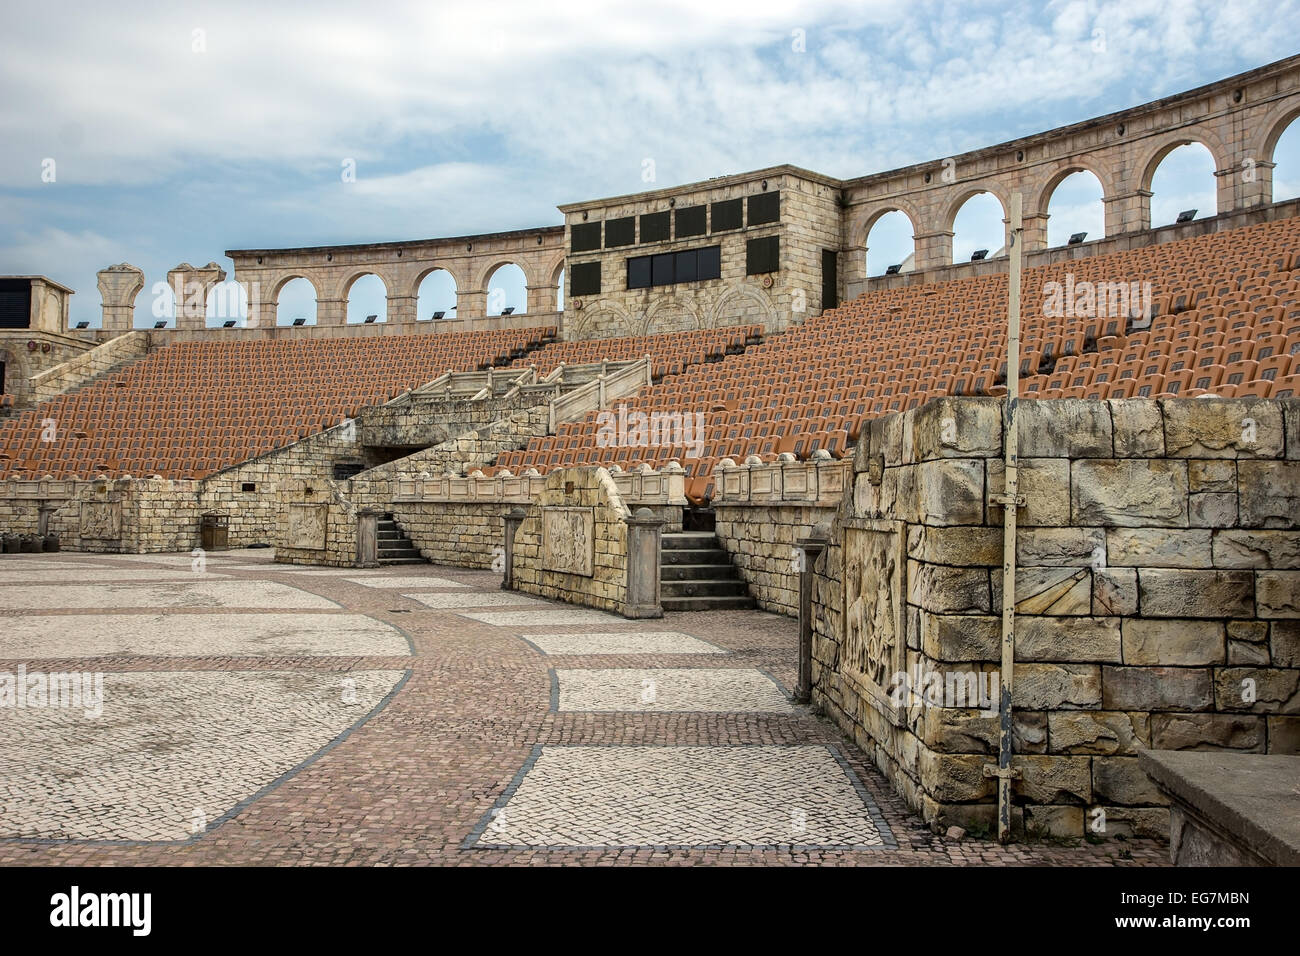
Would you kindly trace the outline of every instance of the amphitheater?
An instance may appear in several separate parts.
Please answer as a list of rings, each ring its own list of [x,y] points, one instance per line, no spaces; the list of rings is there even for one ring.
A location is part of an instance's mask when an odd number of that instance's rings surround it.
[[[842,181],[789,165],[560,207],[564,226],[418,241],[228,252],[248,319],[209,328],[210,299],[231,286],[218,263],[172,269],[176,318],[150,330],[133,327],[145,275],[125,262],[99,272],[103,328],[69,329],[69,289],[39,275],[0,279],[0,344],[4,389],[0,434],[0,524],[9,570],[30,550],[74,551],[41,562],[169,555],[221,564],[226,549],[286,567],[404,576],[484,571],[505,590],[678,632],[716,613],[753,615],[790,634],[792,699],[846,734],[905,807],[940,834],[952,826],[1082,839],[1101,813],[1111,834],[1170,839],[1193,856],[1214,838],[1146,753],[1271,759],[1300,753],[1300,200],[1273,201],[1273,148],[1300,111],[1300,56],[1155,102],[953,157]],[[1215,158],[1215,214],[1152,228],[1151,181],[1163,158],[1185,143],[1202,143]],[[1104,190],[1105,237],[1049,247],[1047,205],[1061,181],[1080,170],[1094,174]],[[953,261],[954,217],[978,193],[995,195],[1007,213],[1004,248],[970,262]],[[912,222],[915,253],[903,269],[869,277],[866,239],[880,217],[899,210]],[[523,269],[527,309],[490,315],[488,277],[504,262]],[[348,323],[349,289],[370,273],[388,290],[384,322]],[[456,317],[417,316],[419,284],[438,268],[456,281]],[[276,307],[285,284],[301,277],[317,290],[315,324],[281,324]],[[1010,692],[954,700],[928,693],[953,675]],[[1011,272],[1021,275],[1017,340],[1008,325]]]

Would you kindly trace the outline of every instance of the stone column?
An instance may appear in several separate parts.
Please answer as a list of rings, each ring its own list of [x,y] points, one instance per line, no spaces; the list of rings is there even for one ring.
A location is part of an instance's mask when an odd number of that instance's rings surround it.
[[[1272,182],[1275,163],[1246,157],[1239,163],[1215,172],[1217,183],[1217,212],[1224,213],[1266,204],[1272,201]]]
[[[457,290],[455,306],[458,319],[480,319],[486,316],[487,298],[487,290]]]
[[[317,299],[317,306],[316,325],[321,326],[342,326],[346,324],[347,312],[347,299]]]
[[[378,557],[378,549],[377,526],[381,512],[375,509],[365,508],[357,512],[357,549],[355,566],[359,568],[373,568],[379,566]]]
[[[558,284],[537,286],[526,286],[527,305],[526,311],[532,313],[552,313],[558,311],[558,298],[559,288]]]
[[[1150,228],[1150,199],[1153,194],[1150,190],[1138,189],[1102,199],[1105,209],[1105,231],[1107,237],[1113,237],[1124,233],[1144,230]]]
[[[825,524],[819,524],[810,535],[795,542],[800,553],[799,600],[798,625],[799,629],[798,671],[794,698],[794,703],[807,704],[811,696],[811,674],[813,629],[812,612],[814,565],[829,543],[829,533]]]
[[[840,277],[844,291],[844,302],[850,301],[866,289],[868,247],[864,245],[850,245],[843,248],[840,260]]]
[[[919,233],[914,236],[914,270],[918,271],[952,264],[954,231],[946,230],[923,234]]]
[[[129,331],[133,328],[134,303],[144,284],[144,271],[127,263],[121,263],[99,271],[98,282],[102,305],[102,324],[104,330]]]
[[[206,327],[207,293],[217,284],[226,280],[226,273],[214,262],[209,262],[205,267],[197,268],[184,262],[168,272],[168,282],[175,297],[175,328],[180,329],[200,330]]]
[[[1023,216],[1023,228],[1022,239],[1024,243],[1022,251],[1026,253],[1048,248],[1048,226],[1049,214],[1041,212]],[[1010,254],[1010,220],[1005,220],[1004,249]]]
[[[663,614],[660,597],[661,542],[663,519],[644,506],[624,520],[627,526],[627,593],[623,616],[634,619],[661,618]]]
[[[514,545],[515,537],[522,523],[527,517],[527,511],[523,508],[517,506],[503,516],[504,528],[504,544],[503,577],[501,588],[505,590],[515,590],[514,569]]]
[[[411,325],[416,322],[418,297],[409,295],[389,295],[387,299],[387,308],[386,323],[391,324],[397,323]]]

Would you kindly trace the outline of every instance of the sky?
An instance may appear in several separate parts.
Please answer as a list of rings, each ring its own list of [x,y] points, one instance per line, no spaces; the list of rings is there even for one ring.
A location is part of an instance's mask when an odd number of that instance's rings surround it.
[[[656,4],[451,2],[270,4],[228,0],[221,3],[29,4],[0,31],[0,274],[43,274],[75,289],[70,317],[99,324],[97,270],[125,260],[147,273],[136,324],[147,325],[170,308],[170,296],[154,288],[178,262],[217,263],[234,275],[223,250],[430,238],[561,224],[557,204],[691,182],[787,162],[842,178],[940,158],[1150,101],[1294,54],[1300,30],[1300,1],[1072,0],[1035,5],[964,2],[877,3],[662,0]],[[1214,214],[1212,162],[1187,146],[1170,155],[1153,188],[1153,223],[1170,222],[1182,208]],[[1101,238],[1100,187],[1084,176],[1067,181],[1053,198],[1048,237],[1055,243],[1080,230]],[[954,258],[1000,245],[1002,213],[995,199],[975,198],[958,217]],[[882,220],[868,241],[868,272],[879,273],[911,252],[910,229]],[[1300,123],[1285,135],[1275,158],[1275,198],[1300,195]],[[381,281],[354,286],[349,320],[385,312]],[[492,304],[524,308],[521,279],[497,276]],[[436,277],[421,291],[420,319],[455,300]],[[281,296],[281,321],[313,311],[312,296]]]

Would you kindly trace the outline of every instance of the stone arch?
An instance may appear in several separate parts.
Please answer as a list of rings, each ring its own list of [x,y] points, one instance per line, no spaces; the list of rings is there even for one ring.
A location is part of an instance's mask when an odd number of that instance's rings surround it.
[[[382,271],[380,267],[362,265],[345,274],[344,278],[337,284],[335,294],[332,298],[346,302],[349,298],[353,285],[360,279],[368,275],[375,275],[383,283],[386,295],[392,295],[395,284],[389,275]]]
[[[566,273],[567,257],[565,253],[561,251],[558,256],[552,259],[548,265],[545,274],[549,277],[551,285],[557,285],[562,273]]]
[[[865,246],[871,230],[879,219],[891,212],[901,212],[906,216],[912,225],[914,237],[919,231],[922,218],[916,206],[904,197],[897,197],[869,205],[855,217],[849,231],[849,239],[852,244]]]
[[[275,285],[273,294],[266,304],[272,307],[271,324],[276,325],[281,325],[281,311],[284,306],[282,301],[284,289],[292,282],[299,280],[305,281],[311,288],[314,294],[314,299],[310,315],[304,316],[309,319],[309,324],[313,324],[319,321],[321,311],[320,307],[321,295],[320,286],[315,278],[309,275],[298,273],[293,273],[282,277]],[[288,315],[283,325],[289,325],[296,316]]]
[[[436,311],[446,312],[445,318],[458,317],[456,300],[461,290],[461,286],[455,271],[443,265],[434,264],[422,269],[416,277],[414,284],[409,293],[415,304],[417,321],[432,320],[432,313]],[[421,290],[426,280],[438,272],[446,273],[452,285],[452,300],[448,307],[440,309],[429,307],[435,304],[424,300]]]
[[[413,297],[418,297],[420,286],[428,276],[437,271],[443,271],[448,273],[458,291],[463,288],[463,277],[453,265],[439,262],[431,262],[423,266],[415,273],[413,282],[409,287],[407,294]]]
[[[486,260],[486,264],[479,268],[473,288],[475,290],[486,290],[489,278],[501,267],[507,265],[515,265],[523,272],[526,286],[535,286],[539,284],[536,279],[527,257],[516,257],[511,254],[502,254]]]
[[[374,269],[368,269],[359,274],[355,274],[341,286],[342,313],[344,322],[350,324],[359,324],[370,314],[377,314],[379,322],[387,322],[389,318],[389,298],[393,293],[392,280]],[[382,293],[374,307],[377,311],[367,313],[368,306],[360,306],[354,299],[357,284],[372,277],[378,281],[382,289]],[[370,294],[363,292],[363,296]]]
[[[269,301],[277,302],[284,287],[290,282],[296,279],[305,279],[312,287],[318,300],[321,298],[321,286],[318,280],[305,272],[290,272],[284,274],[275,281]]]
[[[1226,168],[1228,161],[1228,151],[1220,139],[1211,131],[1198,126],[1175,131],[1158,138],[1146,151],[1143,159],[1134,168],[1141,170],[1138,188],[1150,192],[1153,178],[1158,168],[1169,153],[1181,146],[1192,144],[1198,144],[1204,146],[1210,154],[1216,171]],[[1150,228],[1148,223],[1144,228]]]
[[[208,290],[204,306],[205,320],[219,327],[226,321],[234,319],[240,328],[247,323],[250,313],[250,306],[247,288],[244,283],[232,278],[214,283]]]
[[[573,339],[604,338],[618,336],[628,336],[637,334],[636,324],[629,314],[620,306],[608,300],[599,300],[594,302],[587,300],[586,308],[574,311],[575,319],[572,325],[574,332]]]
[[[1063,226],[1072,234],[1081,231],[1087,233],[1087,237],[1096,240],[1107,236],[1106,221],[1107,199],[1114,196],[1113,183],[1108,182],[1109,177],[1104,178],[1092,164],[1078,161],[1066,161],[1036,185],[1030,199],[1031,206],[1025,210],[1026,219],[1036,222],[1035,235],[1029,238],[1042,243],[1042,247],[1067,245],[1068,234],[1065,239],[1058,236],[1053,240],[1050,232]],[[1101,192],[1096,201],[1098,205],[1089,211],[1099,219],[1100,228],[1079,229],[1081,222],[1058,219],[1055,226],[1050,222],[1052,203],[1063,184],[1077,177],[1086,177]]]
[[[989,193],[997,199],[1003,211],[1004,220],[1009,216],[1010,202],[1009,197],[1001,186],[985,179],[984,181],[959,184],[957,192],[946,208],[941,224],[942,230],[946,232],[952,232],[955,219],[967,202],[972,198],[984,193]]]
[[[1265,119],[1260,122],[1257,138],[1249,155],[1259,161],[1274,161],[1274,155],[1279,141],[1293,122],[1300,118],[1300,101],[1293,100],[1280,105]]]
[[[715,303],[708,327],[715,328],[738,325],[760,324],[770,331],[777,330],[777,311],[774,303],[769,295],[748,285],[737,285],[724,290]],[[748,299],[752,304],[748,309],[743,306],[738,310],[733,309],[732,302],[739,299]]]
[[[860,267],[864,275],[870,276],[883,274],[885,270],[879,269],[873,273],[871,266],[871,236],[876,227],[887,217],[896,213],[904,217],[908,225],[908,239],[911,245],[910,253],[897,260],[900,265],[905,264],[908,258],[912,259],[914,268],[917,249],[918,220],[898,203],[891,208],[883,206],[875,210],[865,220],[860,249],[863,250]],[[890,267],[895,262],[888,262]]]
[[[1104,165],[1097,164],[1087,160],[1073,157],[1062,161],[1053,169],[1044,174],[1035,185],[1031,193],[1031,202],[1026,204],[1025,215],[1047,215],[1052,196],[1064,180],[1079,172],[1091,173],[1101,185],[1103,201],[1116,195],[1116,189],[1114,181]]]
[[[653,304],[646,314],[642,333],[646,335],[695,330],[702,328],[700,313],[688,304],[661,299]]]

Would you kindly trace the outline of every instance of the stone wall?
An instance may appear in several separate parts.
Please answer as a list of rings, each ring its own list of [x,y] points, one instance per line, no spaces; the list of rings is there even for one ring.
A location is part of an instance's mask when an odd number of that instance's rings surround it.
[[[344,496],[339,481],[307,479],[284,482],[277,491],[279,506],[276,513],[275,558],[278,563],[305,564],[350,567],[357,565],[358,507]]]
[[[25,408],[49,396],[34,389],[32,382],[87,353],[93,346],[92,342],[71,335],[37,330],[22,329],[18,330],[0,330],[0,361],[4,366],[4,392],[15,407]]]
[[[88,350],[80,352],[58,365],[32,376],[30,383],[32,402],[39,402],[48,400],[73,388],[84,386],[94,379],[117,369],[148,354],[150,350],[150,332],[138,330],[113,338]]]
[[[1078,838],[1104,818],[1105,833],[1164,834],[1169,821],[1165,800],[1137,767],[1142,749],[1224,749],[1276,753],[1300,752],[1300,404],[1294,401],[1194,400],[1022,401],[1020,405],[1020,491],[1026,502],[1018,512],[1014,705],[1016,824],[1037,832]],[[909,802],[934,826],[993,827],[996,783],[982,769],[997,759],[997,703],[974,699],[969,691],[992,688],[1000,656],[1002,509],[992,498],[1002,491],[1001,401],[994,399],[940,399],[917,410],[876,420],[855,451],[853,481],[813,575],[813,702],[855,738]]]

